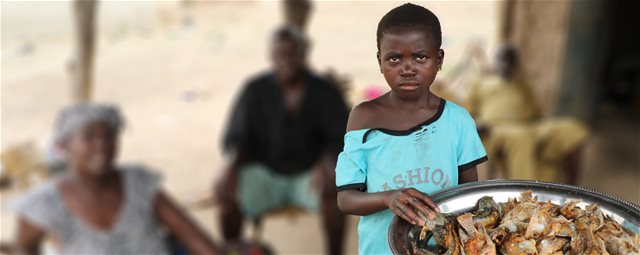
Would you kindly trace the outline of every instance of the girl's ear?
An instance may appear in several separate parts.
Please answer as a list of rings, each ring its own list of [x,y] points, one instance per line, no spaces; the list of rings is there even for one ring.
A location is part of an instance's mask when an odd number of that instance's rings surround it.
[[[439,49],[438,52],[438,64],[440,70],[442,67],[443,66],[445,53],[443,49]]]
[[[382,73],[381,60],[380,54],[379,50],[376,54],[377,61],[379,65],[380,72]]]

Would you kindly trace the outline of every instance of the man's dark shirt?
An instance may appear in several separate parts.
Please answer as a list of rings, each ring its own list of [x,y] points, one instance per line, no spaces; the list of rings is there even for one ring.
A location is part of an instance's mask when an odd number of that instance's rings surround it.
[[[315,162],[325,153],[331,153],[336,156],[342,149],[343,140],[348,116],[348,110],[343,97],[338,88],[329,81],[306,71],[306,81],[301,103],[295,116],[290,116],[286,108],[282,89],[278,86],[276,78],[273,73],[263,74],[249,81],[245,86],[237,99],[230,116],[223,144],[225,152],[234,151],[246,154],[251,162],[262,163],[279,173],[288,175],[301,173],[310,169]]]

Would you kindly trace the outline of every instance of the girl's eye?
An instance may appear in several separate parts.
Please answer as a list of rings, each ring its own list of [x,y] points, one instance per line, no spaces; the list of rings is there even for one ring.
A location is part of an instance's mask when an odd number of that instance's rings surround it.
[[[427,60],[427,56],[418,56],[415,58],[419,61],[423,61]]]
[[[391,62],[398,62],[400,60],[399,57],[395,56],[391,56],[393,57],[389,57],[388,60]]]

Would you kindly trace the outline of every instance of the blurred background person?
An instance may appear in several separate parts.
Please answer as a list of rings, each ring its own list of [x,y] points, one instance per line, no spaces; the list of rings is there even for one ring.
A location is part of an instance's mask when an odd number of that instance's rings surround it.
[[[241,236],[242,222],[245,217],[256,222],[267,213],[287,207],[294,207],[314,211],[320,210],[323,221],[328,254],[341,254],[345,223],[345,216],[337,209],[334,165],[341,148],[347,120],[347,106],[337,86],[315,74],[306,64],[307,46],[304,36],[296,26],[284,26],[275,31],[270,40],[271,70],[251,78],[240,94],[234,106],[224,139],[224,149],[229,157],[214,192],[221,204],[221,212],[218,216],[224,238],[231,242],[238,242]]]
[[[573,118],[566,117],[562,118],[549,117],[544,118],[539,105],[539,101],[520,71],[520,60],[516,50],[511,44],[503,44],[497,49],[494,69],[471,84],[465,105],[471,114],[475,117],[479,131],[484,137],[486,147],[492,159],[490,177],[495,177],[497,170],[502,172],[502,178],[511,179],[529,179],[576,184],[579,176],[579,165],[582,147],[586,141],[588,134],[585,126]]]
[[[49,237],[57,246],[57,252],[65,254],[100,253],[123,254],[169,254],[171,250],[168,237],[173,236],[193,254],[215,254],[217,250],[212,241],[193,223],[161,188],[160,176],[140,166],[114,165],[117,155],[120,133],[124,123],[119,111],[114,106],[99,104],[78,104],[63,110],[58,117],[55,126],[55,143],[64,150],[69,168],[66,175],[34,188],[16,201],[14,207],[18,215],[18,224],[13,251],[20,254],[40,254],[42,241]]]

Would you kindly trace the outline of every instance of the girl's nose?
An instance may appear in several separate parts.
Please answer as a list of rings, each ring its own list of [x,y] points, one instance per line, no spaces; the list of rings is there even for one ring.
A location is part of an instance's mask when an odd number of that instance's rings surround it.
[[[403,66],[401,70],[401,75],[406,76],[413,75],[417,74],[416,73],[415,69],[411,63],[411,61],[406,61],[403,65]]]

